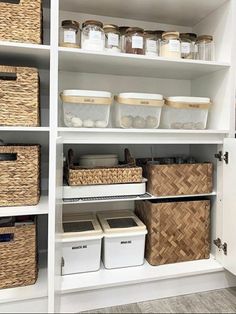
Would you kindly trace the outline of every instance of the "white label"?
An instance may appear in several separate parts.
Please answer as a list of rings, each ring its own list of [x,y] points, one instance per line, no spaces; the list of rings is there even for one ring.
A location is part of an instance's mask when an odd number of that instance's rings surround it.
[[[111,46],[119,46],[119,35],[117,34],[112,33],[108,33],[108,45]]]
[[[181,53],[185,54],[189,54],[191,51],[191,44],[186,42],[182,42],[181,45]]]
[[[64,33],[64,42],[67,43],[71,43],[76,44],[76,32],[74,31],[69,30],[65,30]]]
[[[147,51],[152,52],[157,52],[157,42],[154,40],[147,39],[146,44]]]
[[[143,37],[139,36],[132,36],[132,49],[143,49]]]
[[[102,39],[102,35],[100,31],[96,31],[92,30],[89,32],[89,38],[91,41],[95,41],[100,40]]]
[[[169,40],[169,46],[168,44],[169,48],[169,51],[174,52],[180,52],[180,41],[178,40]]]

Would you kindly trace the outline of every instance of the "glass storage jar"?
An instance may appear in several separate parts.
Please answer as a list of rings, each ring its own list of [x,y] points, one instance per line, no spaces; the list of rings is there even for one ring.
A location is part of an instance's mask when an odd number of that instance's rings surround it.
[[[141,28],[135,27],[131,27],[133,28],[128,28],[125,35],[126,49],[126,53],[137,54],[144,55],[145,53],[145,48],[144,50],[145,45],[144,30]]]
[[[90,20],[83,22],[82,29],[81,48],[86,50],[99,51],[103,51],[105,47],[105,36],[103,28],[103,23],[99,21],[91,20]]]
[[[121,51],[120,46],[120,35],[119,28],[117,25],[111,24],[107,24],[109,25],[104,25],[103,30],[104,28],[105,36],[105,49],[108,51],[115,52],[119,52]]]
[[[72,47],[79,48],[80,46],[80,35],[79,22],[71,20],[65,20],[63,21],[62,22],[60,32],[60,46],[67,47]]]
[[[161,30],[156,30],[157,39],[158,51],[158,56],[160,56],[160,51],[162,38],[162,34],[165,32]]]
[[[158,56],[158,46],[157,35],[156,31],[147,30],[144,32],[145,38],[145,55],[152,56]]]
[[[162,34],[162,38],[160,54],[163,57],[176,59],[177,58],[181,58],[180,40],[179,33],[180,32],[174,32],[170,31],[172,32],[165,32]]]
[[[125,39],[125,34],[128,28],[131,28],[128,26],[123,26],[119,27],[120,36],[120,40],[121,52],[125,53],[126,52]]]
[[[181,58],[186,59],[195,59],[195,46],[197,35],[193,33],[182,33],[180,34],[181,44]]]
[[[213,36],[209,35],[202,35],[197,38],[197,44],[196,42],[197,48],[197,58],[198,60],[213,61],[214,59],[214,45]]]

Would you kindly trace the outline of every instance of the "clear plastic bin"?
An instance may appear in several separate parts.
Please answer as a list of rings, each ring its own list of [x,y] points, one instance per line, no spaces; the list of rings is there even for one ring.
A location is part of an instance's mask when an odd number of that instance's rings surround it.
[[[211,102],[209,98],[191,97],[168,97],[166,100],[166,105],[163,109],[161,123],[161,128],[176,129],[205,129],[207,125],[208,112],[211,105]]]
[[[63,249],[62,247],[63,256],[62,275],[67,275],[76,273],[89,272],[96,271],[100,269],[101,257],[101,246],[103,235],[103,233],[99,223],[97,220],[95,215],[91,213],[82,213],[78,214],[67,215],[63,217]]]
[[[102,226],[104,233],[103,246],[102,253],[102,257],[105,268],[110,269],[143,265],[144,261],[145,238],[147,233],[146,227],[137,216],[135,216],[133,212],[126,210],[128,211],[123,211],[101,212],[97,214],[100,222]]]
[[[83,128],[81,127],[90,128],[106,128],[109,123],[110,109],[112,101],[111,93],[107,92],[100,91],[80,90],[64,90],[60,97],[63,102],[64,114],[64,122],[67,127],[72,127]]]
[[[162,107],[164,103],[163,96],[158,94],[132,93],[122,93],[115,97],[115,119],[114,117],[116,127],[125,128],[153,129],[155,129],[159,127],[160,120]]]

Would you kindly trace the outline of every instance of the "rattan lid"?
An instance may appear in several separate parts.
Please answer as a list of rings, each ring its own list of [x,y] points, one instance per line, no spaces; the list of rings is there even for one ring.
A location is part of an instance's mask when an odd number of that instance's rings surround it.
[[[65,28],[75,28],[73,29],[78,30],[80,25],[79,22],[71,20],[66,20],[62,21],[62,27]]]
[[[89,20],[85,21],[82,25],[83,28],[89,25],[93,25],[103,28],[103,23],[99,21],[95,20]]]

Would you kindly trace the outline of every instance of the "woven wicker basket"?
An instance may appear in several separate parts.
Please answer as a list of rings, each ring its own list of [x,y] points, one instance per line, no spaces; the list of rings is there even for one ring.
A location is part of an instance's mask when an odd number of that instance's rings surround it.
[[[144,176],[148,179],[147,188],[148,192],[155,196],[166,196],[189,195],[202,194],[211,193],[213,189],[213,165],[210,163],[200,163],[198,164],[183,164],[161,165],[149,164],[145,167]]]
[[[24,0],[14,1],[20,3],[9,3],[13,1],[4,0],[4,2],[0,2],[0,40],[5,41],[11,41],[28,43],[41,44],[42,42],[42,9],[41,0]]]
[[[0,206],[5,206],[34,205],[38,204],[40,196],[40,146],[38,145],[18,146],[20,145],[10,145],[8,146],[0,146],[0,155],[5,154],[8,160],[0,160]]]
[[[22,286],[31,285],[36,282],[38,273],[37,262],[36,235],[36,226],[35,224],[29,225],[13,227],[6,227],[0,228],[0,235],[9,234],[13,234],[14,236],[12,241],[8,242],[0,242],[0,289],[6,288],[10,288]]]
[[[210,237],[209,233],[210,215],[210,201],[206,200],[202,201],[168,202],[157,203],[148,201],[142,202],[137,202],[136,207],[136,213],[147,227],[148,233],[146,240],[146,258],[149,263],[154,266],[165,264],[203,259],[209,258],[210,250]]]
[[[34,68],[16,67],[4,66],[0,66],[0,125],[7,126],[30,126],[35,127],[40,125],[39,104],[39,77],[38,70]]]
[[[111,184],[134,183],[138,183],[142,182],[142,168],[135,165],[135,161],[130,155],[128,150],[125,150],[125,160],[126,158],[125,164],[116,167],[110,168],[100,167],[88,169],[83,168],[73,163],[73,151],[69,149],[68,157],[67,166],[65,170],[65,173],[67,181],[70,186],[90,185]]]

